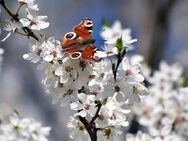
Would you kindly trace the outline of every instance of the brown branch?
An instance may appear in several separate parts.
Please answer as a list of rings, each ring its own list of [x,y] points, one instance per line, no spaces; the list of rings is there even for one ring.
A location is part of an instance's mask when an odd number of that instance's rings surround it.
[[[102,106],[101,102],[100,104],[99,102],[97,105],[98,108],[93,118],[91,119],[90,124],[94,123],[94,121],[98,118],[100,110]]]
[[[21,7],[25,4],[21,3],[18,8],[16,12],[16,14],[17,16],[19,12],[21,8]]]
[[[0,0],[0,5],[2,5],[2,6],[6,11],[12,18],[14,20],[18,22],[19,22],[19,17],[18,13],[14,14],[13,13],[6,4],[5,1],[6,0]],[[39,38],[30,28],[26,27],[22,27],[22,29],[27,35],[27,37],[31,37],[38,41],[39,41]]]
[[[7,12],[15,21],[19,21],[18,15],[17,17],[15,14],[12,13],[12,12],[8,7],[5,2],[4,0],[1,0],[0,3],[2,6]]]
[[[102,106],[101,102],[99,101],[96,102],[97,106],[95,107],[98,107],[96,112],[94,116],[93,117],[89,123],[84,117],[79,116],[79,120],[84,124],[85,128],[87,131],[90,137],[91,141],[97,141],[97,131],[101,129],[100,128],[96,128],[95,124],[95,120],[98,118],[100,110]]]
[[[94,125],[94,127],[89,123],[87,121],[84,117],[79,116],[79,120],[83,123],[90,137],[91,141],[97,141],[97,129],[96,129]]]
[[[127,52],[127,51],[125,48],[121,53],[119,50],[117,57],[117,63],[116,68],[114,65],[114,68],[112,68],[113,73],[115,82],[117,78],[117,73],[119,66]]]

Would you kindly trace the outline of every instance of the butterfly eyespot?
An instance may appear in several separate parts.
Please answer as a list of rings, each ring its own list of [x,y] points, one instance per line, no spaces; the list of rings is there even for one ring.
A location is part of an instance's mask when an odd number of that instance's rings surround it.
[[[77,36],[75,32],[69,32],[67,33],[66,33],[64,37],[67,39],[76,39]]]
[[[94,31],[91,30],[87,33],[91,33],[90,34]]]
[[[93,22],[91,20],[87,19],[88,20],[85,20],[83,24],[84,24],[85,27],[92,27],[93,26]]]
[[[81,57],[82,53],[80,52],[75,52],[71,54],[68,56],[72,59],[79,59]]]

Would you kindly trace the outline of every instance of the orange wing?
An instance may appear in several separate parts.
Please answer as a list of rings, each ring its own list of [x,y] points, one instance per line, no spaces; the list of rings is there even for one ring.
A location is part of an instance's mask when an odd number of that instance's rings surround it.
[[[91,33],[92,34],[93,23],[91,19],[87,18],[86,18],[84,19],[77,25],[73,28],[73,30],[76,34],[84,39],[88,39],[92,37]]]
[[[83,51],[82,53],[82,57],[81,55],[82,59],[88,60],[86,59],[93,59],[94,54],[96,50],[96,48],[94,47],[95,46],[91,44],[91,45],[86,46]]]
[[[79,49],[80,49],[80,45],[78,44],[81,44],[82,40],[79,36],[76,36],[78,35],[74,32],[69,32],[67,33],[62,37],[60,41],[61,43],[61,45],[64,50],[64,51],[69,52],[73,52]]]
[[[61,45],[65,53],[69,54],[69,56],[73,59],[77,59],[81,57],[83,59],[92,59],[95,51],[96,50],[92,42],[91,43],[92,33],[92,29],[93,23],[91,19],[87,18],[83,20],[78,24],[73,29],[74,32],[69,32],[64,35],[61,39],[61,41],[60,39]]]

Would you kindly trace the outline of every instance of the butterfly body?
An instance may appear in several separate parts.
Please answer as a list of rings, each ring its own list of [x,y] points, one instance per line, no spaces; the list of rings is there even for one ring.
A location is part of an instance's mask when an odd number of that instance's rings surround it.
[[[87,18],[85,19],[84,19],[77,25],[73,27],[73,31],[71,32],[66,33],[60,40],[64,53],[70,54],[69,55],[72,59],[76,59],[80,58],[85,59],[92,59],[94,55],[96,49],[93,43],[94,43],[94,40],[92,38],[92,28],[93,24],[91,20],[92,19]]]

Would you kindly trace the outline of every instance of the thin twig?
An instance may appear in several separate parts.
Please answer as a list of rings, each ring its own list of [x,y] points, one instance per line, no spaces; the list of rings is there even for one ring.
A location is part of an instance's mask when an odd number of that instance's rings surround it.
[[[113,69],[114,79],[116,82],[117,76],[117,71],[120,64],[122,60],[121,53],[122,52],[118,52],[118,57],[117,64],[114,71],[114,67]]]
[[[90,122],[91,124],[95,122],[94,121],[98,118],[100,110],[102,106],[102,104],[100,102],[97,106],[98,108],[94,116],[91,120]]]
[[[6,4],[5,1],[6,0],[0,0],[0,5],[2,5],[2,6],[6,11],[12,18],[14,20],[18,22],[19,22],[19,15],[17,14],[13,14],[13,13]],[[38,41],[39,41],[39,38],[30,28],[26,27],[22,27],[23,31],[27,34],[28,37],[31,37]]]
[[[100,128],[96,128],[95,123],[94,123],[97,118],[99,115],[100,110],[102,106],[101,102],[98,102],[97,105],[98,108],[94,116],[89,123],[85,118],[84,118],[80,116],[79,117],[80,120],[84,125],[90,137],[91,141],[97,141],[97,131],[101,129]]]
[[[29,36],[27,34],[17,31],[14,32],[16,33],[24,36]]]
[[[6,4],[4,0],[1,0],[0,3],[2,6],[13,19],[13,20],[18,21],[19,21],[18,15],[17,17],[14,13],[13,15],[13,13],[10,9]]]
[[[79,120],[83,123],[90,137],[91,141],[97,141],[97,129],[94,127],[90,125],[92,124],[88,123],[88,121],[83,117],[79,116]]]
[[[119,66],[121,63],[123,59],[127,52],[126,48],[125,50],[121,51],[123,52],[119,51],[118,54],[117,58],[118,56],[117,64],[114,70],[114,68],[111,70],[113,70],[114,78],[115,82],[117,79],[117,73]]]
[[[21,8],[24,4],[22,3],[21,2],[17,10],[15,15],[19,16],[18,15],[18,14]]]

